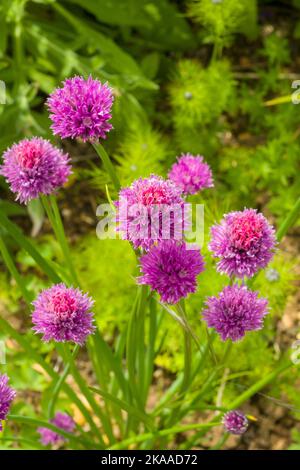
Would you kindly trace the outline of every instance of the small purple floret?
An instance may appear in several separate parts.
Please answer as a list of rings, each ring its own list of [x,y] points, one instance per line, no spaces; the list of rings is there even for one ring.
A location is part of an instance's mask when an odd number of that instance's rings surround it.
[[[250,290],[245,286],[234,285],[225,287],[218,297],[208,297],[206,301],[206,307],[203,313],[204,319],[209,327],[214,328],[221,337],[223,341],[230,339],[235,342],[243,338],[247,331],[260,330],[263,326],[263,321],[264,317],[268,312],[268,301],[263,298],[258,298],[258,293]]]
[[[112,125],[108,122],[111,118],[111,109],[113,101],[113,95],[110,87],[106,83],[102,84],[98,79],[93,79],[90,75],[87,80],[79,76],[67,79],[63,82],[63,86],[54,90],[47,100],[47,104],[52,122],[51,128],[54,134],[60,135],[61,138],[81,138],[84,142],[89,141],[93,142],[106,138],[106,134],[112,129]]]
[[[60,445],[68,440],[63,436],[48,428],[44,427],[39,427],[37,430],[41,437],[40,441],[44,446],[53,445]],[[57,412],[54,418],[49,421],[49,422],[57,427],[62,430],[69,433],[73,433],[76,425],[72,417],[64,413]]]
[[[3,428],[2,423],[6,418],[10,408],[11,404],[14,399],[16,395],[16,393],[14,389],[7,385],[9,380],[8,376],[4,374],[5,375],[0,375],[0,430],[1,432]]]
[[[168,176],[176,185],[180,186],[185,194],[194,194],[206,188],[210,188],[214,186],[211,169],[209,165],[203,161],[203,157],[199,155],[195,156],[189,154],[183,154],[172,167]]]
[[[262,214],[253,209],[244,209],[244,211],[236,212],[232,212],[225,215],[220,224],[214,225],[211,229],[211,240],[209,247],[215,257],[220,259],[217,265],[217,270],[230,276],[235,276],[240,278],[247,277],[252,277],[260,268],[265,268],[273,257],[276,241],[274,229]]]
[[[3,175],[10,186],[12,192],[16,193],[16,199],[23,203],[27,203],[31,200],[36,198],[40,195],[49,195],[62,186],[67,180],[71,172],[71,168],[68,155],[63,153],[61,150],[55,147],[48,141],[42,138],[36,137],[30,139],[25,139],[7,149],[3,156],[3,164],[0,168],[0,174]]]
[[[170,240],[160,242],[152,247],[148,253],[140,258],[142,275],[139,279],[139,283],[148,285],[160,294],[162,302],[170,304],[174,304],[191,293],[195,292],[197,288],[197,275],[201,273],[204,269],[204,261],[199,249],[188,250],[184,242],[178,242]]]
[[[46,342],[53,340],[57,342],[73,342],[83,346],[88,335],[92,334],[95,328],[93,324],[93,314],[90,310],[93,305],[92,299],[78,289],[68,288],[63,284],[57,284],[41,292],[37,298],[33,303],[34,309],[32,316],[32,321],[34,325],[33,330],[37,333],[43,334],[43,340]]]
[[[227,432],[228,432],[235,435],[240,435],[246,432],[246,431],[248,427],[248,420],[246,416],[238,410],[233,410],[235,411],[230,411],[226,413],[225,414],[222,421]]]

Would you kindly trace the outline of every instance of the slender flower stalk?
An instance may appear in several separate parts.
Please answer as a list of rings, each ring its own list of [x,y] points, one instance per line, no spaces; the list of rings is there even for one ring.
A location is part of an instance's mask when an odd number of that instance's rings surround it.
[[[115,189],[117,193],[120,191],[121,185],[118,176],[112,163],[110,158],[102,145],[98,142],[93,142],[92,144],[95,150],[102,161],[103,164],[106,170],[110,177]]]
[[[59,210],[55,196],[42,196],[41,199],[44,208],[46,212],[51,225],[57,239],[60,245],[62,253],[69,271],[70,277],[70,281],[76,286],[80,286],[78,278],[73,262],[68,242],[66,238],[64,227]]]

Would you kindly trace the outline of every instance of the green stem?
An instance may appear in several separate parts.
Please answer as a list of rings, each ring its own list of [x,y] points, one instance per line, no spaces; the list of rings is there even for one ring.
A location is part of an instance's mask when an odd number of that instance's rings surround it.
[[[118,194],[120,187],[121,187],[119,179],[117,175],[114,167],[110,159],[110,158],[104,148],[100,143],[94,143],[92,144],[98,155],[101,159],[104,166],[109,175],[114,186]]]
[[[294,206],[282,224],[279,228],[277,232],[277,240],[280,242],[290,228],[294,225],[298,218],[300,214],[300,197],[299,197]]]
[[[43,195],[41,198],[44,207],[52,227],[55,234],[59,243],[67,266],[72,280],[75,286],[79,286],[79,282],[74,267],[70,251],[69,245],[66,238],[64,228],[60,214],[57,204],[56,199],[53,195],[47,197]]]
[[[61,282],[61,278],[57,274],[50,264],[43,258],[34,246],[23,234],[19,227],[9,220],[4,213],[0,209],[0,224],[7,230],[9,234],[19,245],[22,248],[35,260],[37,264],[43,271],[50,278],[53,283],[57,283]]]
[[[79,444],[84,447],[88,447],[92,449],[95,447],[95,443],[84,438],[78,437],[73,434],[67,432],[46,421],[39,420],[34,418],[16,415],[8,415],[8,419],[17,423],[27,424],[31,426],[38,427],[45,427],[53,431],[73,443],[77,449]]]
[[[49,376],[56,381],[59,380],[59,375],[53,370],[52,366],[47,363],[40,354],[37,353],[23,335],[19,334],[5,319],[0,316],[0,328],[6,332],[9,335],[16,340],[16,341],[24,350],[29,355],[42,367]],[[62,388],[69,397],[71,401],[76,405],[89,424],[91,428],[95,431],[97,431],[97,427],[95,430],[95,425],[91,417],[90,413],[85,407],[77,395],[67,383],[63,383]]]
[[[69,373],[70,369],[70,362],[68,362],[64,369],[63,373],[61,374],[54,387],[52,394],[51,400],[49,401],[48,410],[48,416],[50,420],[53,417],[56,403],[58,396],[63,385]],[[80,345],[76,345],[72,353],[72,355],[73,359],[75,359],[80,349]]]
[[[100,407],[96,402],[88,386],[85,381],[81,376],[75,364],[74,359],[67,345],[64,349],[64,355],[68,364],[70,364],[70,370],[73,377],[82,393],[85,397],[90,405],[95,415],[98,416],[108,437],[111,443],[115,441],[110,423],[108,419],[105,415]],[[100,441],[103,446],[104,443],[102,435],[97,426],[93,426],[93,430],[96,434]]]
[[[0,236],[0,250],[4,261],[10,273],[17,283],[24,298],[28,306],[31,307],[31,303],[33,299],[24,282],[18,271],[16,266],[11,256],[1,235]]]
[[[1,437],[0,435],[0,443],[3,442],[11,442],[22,443],[27,444],[31,446],[31,449],[29,450],[35,449],[44,450],[44,446],[43,446],[36,441],[30,439],[17,436],[7,437]]]
[[[207,423],[198,423],[172,427],[170,428],[155,432],[156,433],[147,433],[135,436],[131,438],[122,441],[115,445],[109,448],[111,450],[115,450],[122,449],[131,445],[146,441],[147,440],[155,438],[162,437],[172,434],[177,434],[193,430],[202,429],[207,429],[216,426],[220,425],[220,422],[211,422]]]
[[[279,367],[254,384],[237,398],[231,402],[228,406],[229,409],[236,409],[242,404],[254,395],[268,384],[274,380],[277,376],[291,367],[295,365],[290,361],[280,365]]]
[[[181,389],[181,393],[184,393],[188,387],[190,382],[191,374],[192,351],[191,344],[191,338],[190,333],[185,330],[183,331],[184,339],[184,375]]]

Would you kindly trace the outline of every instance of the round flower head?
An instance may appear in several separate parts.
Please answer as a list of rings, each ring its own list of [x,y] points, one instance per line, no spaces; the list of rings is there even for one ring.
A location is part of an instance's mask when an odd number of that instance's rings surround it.
[[[47,100],[47,104],[52,122],[51,128],[54,134],[58,134],[63,138],[80,138],[84,141],[95,141],[106,138],[106,133],[112,129],[112,125],[108,122],[111,118],[111,109],[113,101],[112,91],[106,83],[102,84],[98,79],[93,79],[90,75],[87,80],[78,76],[64,80],[62,87],[54,90]]]
[[[178,162],[173,165],[168,176],[176,185],[180,186],[185,194],[194,194],[206,188],[214,187],[211,169],[208,164],[203,161],[203,157],[199,155],[193,156],[190,154],[183,154],[178,160]]]
[[[140,284],[146,284],[159,293],[163,302],[171,304],[177,303],[180,299],[185,297],[190,293],[195,292],[197,287],[197,275],[201,273],[204,269],[204,261],[199,249],[188,250],[184,242],[177,242],[173,240],[160,241],[158,245],[154,245],[149,252],[142,256],[140,260],[142,275],[138,280]]]
[[[44,427],[39,427],[37,430],[41,437],[40,441],[44,446],[53,445],[58,445],[68,440],[65,437],[48,428]],[[76,425],[72,417],[64,413],[57,412],[54,418],[49,421],[50,423],[54,425],[60,429],[69,433],[72,433],[74,430]]]
[[[258,330],[263,327],[263,318],[268,313],[267,300],[263,298],[258,298],[258,293],[247,289],[246,286],[233,285],[225,287],[218,297],[208,297],[203,315],[204,319],[209,327],[215,328],[223,341],[230,339],[235,342],[242,339],[247,331]]]
[[[8,382],[9,380],[7,376],[8,375],[0,375],[0,430],[1,432],[3,428],[2,423],[6,418],[10,408],[12,402],[16,395],[16,393],[12,388],[8,386]]]
[[[90,311],[94,302],[86,295],[82,293],[79,289],[68,288],[63,284],[57,284],[41,292],[38,297],[33,303],[34,309],[32,316],[32,321],[34,325],[33,330],[37,333],[43,334],[43,340],[47,342],[51,340],[58,342],[72,342],[83,345],[88,335],[93,333],[95,328],[93,324],[93,315]]]
[[[240,435],[246,432],[246,431],[248,427],[248,420],[246,416],[238,410],[233,410],[235,411],[230,411],[226,413],[223,417],[222,421],[225,428],[227,432],[228,432],[235,435]]]
[[[276,242],[274,230],[263,215],[252,209],[244,209],[244,211],[230,213],[225,216],[219,225],[216,225],[211,228],[211,240],[209,247],[215,257],[220,258],[217,267],[218,271],[228,275],[243,278],[244,276],[251,277],[260,269],[266,267],[272,258]]]
[[[59,149],[55,147],[48,141],[38,137],[30,139],[25,139],[7,149],[3,156],[3,164],[0,168],[0,172],[6,179],[12,191],[17,195],[16,199],[24,203],[36,198],[41,194],[47,195],[52,193],[64,184],[67,180],[71,172],[71,167],[69,163],[69,157]]]
[[[124,239],[132,241],[135,248],[141,247],[147,250],[152,246],[154,242],[163,239],[183,239],[184,200],[182,198],[180,188],[176,187],[174,183],[169,180],[165,180],[161,177],[154,175],[147,178],[140,178],[133,182],[131,186],[121,190],[119,194],[119,200],[115,203],[117,208],[117,217],[119,224],[118,230],[121,232]]]

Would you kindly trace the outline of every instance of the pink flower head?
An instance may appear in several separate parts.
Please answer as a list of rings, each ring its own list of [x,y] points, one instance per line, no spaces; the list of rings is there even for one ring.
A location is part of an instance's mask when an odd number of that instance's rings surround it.
[[[235,435],[240,435],[246,432],[248,427],[248,420],[246,416],[241,412],[237,410],[233,410],[226,413],[223,417],[222,421],[225,428],[227,432],[228,432]]]
[[[106,83],[102,84],[98,79],[93,79],[90,75],[86,81],[83,77],[77,76],[67,79],[63,82],[63,86],[54,90],[47,100],[47,104],[52,122],[51,128],[54,134],[60,135],[63,138],[80,138],[84,141],[95,141],[106,138],[106,133],[112,129],[112,125],[108,122],[111,118],[111,109],[113,101],[112,89]]]
[[[174,304],[191,293],[195,292],[197,287],[197,275],[201,273],[204,269],[204,261],[199,249],[187,250],[185,243],[172,240],[166,240],[160,242],[152,247],[149,252],[142,256],[140,260],[142,275],[138,280],[140,284],[146,284],[150,286],[152,290],[156,291],[160,294],[162,302]]]
[[[68,440],[63,436],[48,428],[44,427],[39,427],[37,430],[41,437],[40,441],[44,446],[53,445],[60,445]],[[54,418],[49,421],[50,423],[54,425],[58,428],[64,431],[69,433],[73,433],[76,426],[75,422],[74,422],[73,418],[66,414],[65,413],[57,412]]]
[[[262,214],[253,209],[244,209],[243,211],[237,212],[232,212],[224,216],[220,224],[216,225],[211,228],[211,240],[209,247],[215,257],[220,258],[217,267],[218,271],[228,275],[243,278],[244,276],[251,277],[260,269],[266,267],[272,258],[276,244],[275,233],[273,228]]]
[[[206,322],[208,327],[214,328],[221,337],[223,341],[230,339],[235,342],[243,338],[247,331],[260,330],[263,326],[263,318],[268,312],[268,301],[263,298],[258,298],[258,293],[250,290],[245,286],[234,285],[225,287],[218,297],[208,297],[206,303],[206,307],[203,313],[203,317]]]
[[[154,242],[164,239],[182,239],[184,227],[184,201],[181,195],[181,190],[171,181],[155,175],[145,178],[140,178],[134,181],[130,187],[124,188],[119,192],[119,200],[115,203],[117,208],[117,217],[119,224],[118,230],[122,233],[123,238],[132,242],[135,248],[141,247],[146,250],[150,248]]]
[[[172,167],[168,176],[176,185],[180,186],[185,194],[194,194],[206,188],[210,188],[214,186],[212,176],[212,172],[208,164],[203,161],[203,157],[199,155],[193,156],[189,154],[183,154]]]
[[[16,394],[15,390],[8,386],[8,383],[9,379],[7,375],[0,375],[0,430],[1,432],[3,428],[2,423],[6,418],[10,408],[11,404],[14,399],[16,395]]]
[[[41,194],[47,195],[52,193],[64,184],[67,180],[71,172],[71,167],[69,163],[69,157],[59,149],[53,146],[50,142],[39,137],[35,137],[31,139],[25,139],[7,149],[3,156],[3,164],[0,168],[0,172],[6,179],[12,191],[17,195],[16,199],[26,203],[31,200],[36,198]]]
[[[72,342],[83,345],[88,335],[92,334],[95,328],[93,324],[93,314],[90,310],[93,304],[92,299],[78,289],[68,288],[63,284],[57,284],[41,292],[33,304],[35,308],[32,315],[32,321],[34,325],[33,330],[37,333],[43,334],[43,340],[47,342],[51,340],[58,342]]]

